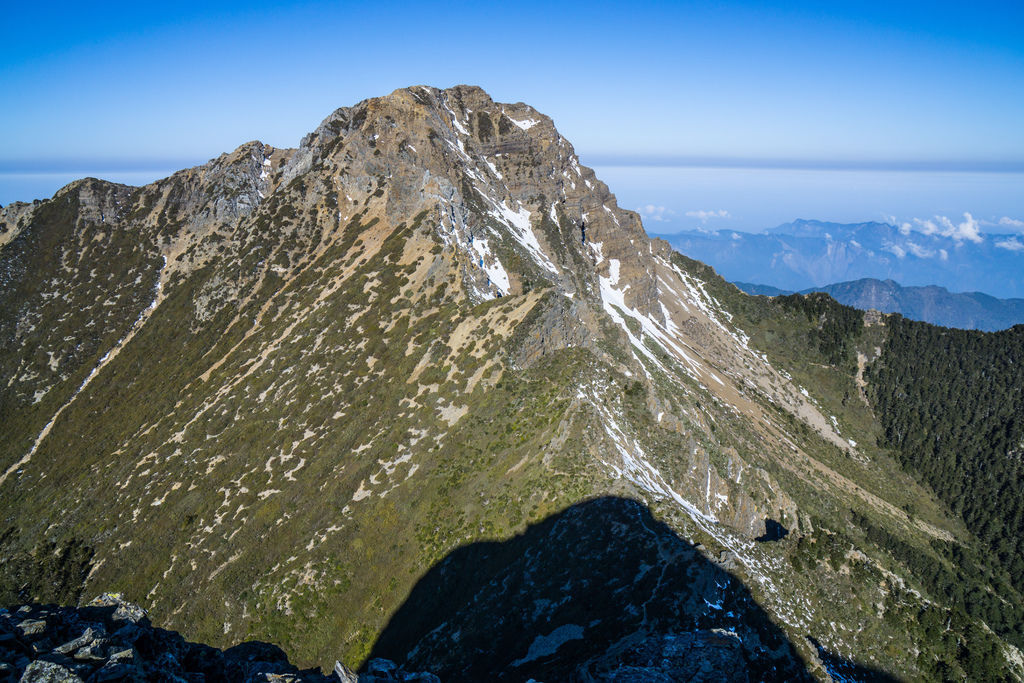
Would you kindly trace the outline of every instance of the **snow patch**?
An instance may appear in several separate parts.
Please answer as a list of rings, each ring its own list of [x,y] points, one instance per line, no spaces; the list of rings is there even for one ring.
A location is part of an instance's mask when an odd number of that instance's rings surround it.
[[[503,178],[502,174],[498,171],[494,163],[484,158],[485,163],[496,177],[500,180],[504,179]]]
[[[531,214],[528,209],[521,207],[517,210],[510,209],[503,201],[500,205],[491,200],[494,207],[488,214],[512,229],[512,236],[522,245],[538,264],[557,275],[559,271],[544,252],[532,228],[530,218]]]
[[[516,120],[506,113],[505,114],[506,118],[507,118],[514,124],[521,129],[525,131],[536,125],[541,122],[538,120],[530,119],[526,119],[522,121]]]
[[[600,292],[604,309],[617,325],[622,327],[633,347],[664,371],[665,367],[643,343],[642,335],[647,334],[655,340],[667,351],[685,364],[684,371],[695,379],[699,379],[696,373],[702,366],[686,352],[672,337],[672,329],[661,325],[649,317],[627,305],[625,301],[625,288],[619,290],[620,264],[619,259],[609,259],[609,277],[599,276]],[[622,315],[630,317],[641,326],[641,339],[633,334]],[[600,253],[600,243],[592,243],[592,247]],[[721,382],[718,378],[711,374],[712,379]]]
[[[470,132],[462,125],[454,111],[449,107],[445,104],[445,108],[451,115],[453,124],[457,131],[463,135],[469,136]]]

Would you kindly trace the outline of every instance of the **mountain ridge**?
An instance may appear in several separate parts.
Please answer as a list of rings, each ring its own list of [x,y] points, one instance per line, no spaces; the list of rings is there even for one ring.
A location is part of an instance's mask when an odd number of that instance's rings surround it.
[[[299,665],[362,664],[416,582],[462,545],[508,539],[587,500],[613,495],[638,501],[710,562],[700,577],[724,567],[753,598],[750,608],[723,611],[710,582],[685,618],[737,635],[745,658],[781,680],[794,671],[827,677],[818,647],[884,670],[920,674],[940,665],[960,668],[959,643],[990,639],[937,594],[922,602],[917,576],[859,529],[879,528],[938,563],[933,543],[974,546],[970,532],[874,442],[878,427],[859,395],[857,352],[873,356],[885,329],[825,297],[764,305],[749,299],[705,266],[646,236],[637,214],[623,210],[547,118],[527,105],[494,103],[479,87],[415,87],[334,111],[292,151],[253,143],[140,189],[78,180],[49,201],[0,209],[0,338],[0,416],[9,427],[0,437],[2,596],[74,602],[85,592],[116,586],[166,625],[215,645],[254,637],[279,643]],[[543,585],[561,598],[532,605],[535,622],[553,628],[573,624],[589,637],[611,639],[601,628],[570,622],[574,591]],[[690,622],[631,601],[648,633],[673,633]],[[423,636],[405,655],[440,660],[459,635],[436,623],[448,640]],[[924,640],[916,624],[921,609],[949,619],[954,633],[941,643]],[[783,630],[785,640],[762,648],[754,605]],[[38,557],[66,558],[60,583],[49,582]],[[535,633],[510,644],[512,661],[527,658]],[[1012,670],[1014,644],[997,638],[997,647]],[[791,533],[762,542],[769,520]],[[654,554],[661,576],[676,568]],[[900,628],[882,629],[879,609]],[[495,595],[480,586],[481,610]],[[635,579],[655,576],[645,562]],[[549,563],[537,576],[558,575]]]
[[[981,292],[963,292],[953,293],[944,287],[933,285],[922,287],[904,287],[892,279],[883,281],[870,278],[800,290],[800,294],[819,292],[827,293],[841,303],[863,310],[875,310],[885,313],[898,313],[908,318],[927,322],[944,327],[990,331],[1002,330],[1024,322],[1024,299],[999,299]],[[733,282],[736,286],[749,294],[774,296],[798,293],[769,286],[743,282]]]
[[[668,241],[677,249],[711,265],[728,280],[758,283],[793,291],[867,278],[882,280],[892,279],[906,286],[941,285],[953,291],[981,291],[1000,298],[1024,298],[1024,281],[1020,277],[1024,246],[1018,234],[994,234],[981,232],[979,224],[968,215],[959,223],[940,219],[895,225],[873,221],[847,224],[801,219],[757,233],[728,230],[693,231],[657,236]]]

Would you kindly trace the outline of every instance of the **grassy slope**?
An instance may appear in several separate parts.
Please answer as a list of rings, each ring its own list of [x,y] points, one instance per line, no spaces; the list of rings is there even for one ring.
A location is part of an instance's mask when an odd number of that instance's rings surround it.
[[[818,321],[801,309],[744,296],[700,264],[680,258],[778,367],[785,368],[860,445],[867,461],[851,458],[766,401],[761,401],[812,459],[890,503],[913,512],[913,519],[884,514],[857,497],[827,494],[780,453],[766,452],[756,426],[687,378],[658,375],[642,382],[614,327],[589,348],[555,351],[525,369],[511,362],[529,342],[533,323],[554,303],[543,290],[473,306],[460,291],[459,264],[432,239],[422,217],[393,226],[373,215],[373,203],[324,238],[331,193],[297,179],[232,236],[218,259],[175,280],[149,322],[61,417],[16,488],[5,489],[5,506],[11,526],[7,552],[40,553],[39,539],[97,552],[88,590],[117,589],[150,607],[161,622],[214,644],[252,636],[279,643],[300,663],[358,662],[419,577],[450,551],[471,541],[504,538],[598,492],[644,495],[593,463],[612,446],[599,430],[601,414],[575,400],[581,386],[598,392],[676,488],[695,500],[702,496],[705,471],[729,480],[737,457],[764,470],[764,477],[744,483],[745,496],[766,510],[780,487],[796,506],[790,537],[749,551],[773,576],[772,589],[754,595],[776,612],[790,610],[789,636],[797,643],[809,632],[840,650],[910,676],[929,676],[940,659],[958,667],[957,635],[932,639],[918,599],[885,572],[908,574],[888,545],[869,539],[869,528],[883,529],[908,547],[944,563],[918,519],[969,543],[964,530],[874,442],[878,426],[858,396],[850,354],[831,365],[833,335],[823,351]],[[651,499],[657,514],[717,555],[723,546],[674,506]],[[8,459],[18,457],[42,417],[13,430]],[[879,329],[869,328],[850,338],[849,351],[877,346]],[[672,429],[655,418],[654,401],[681,420]],[[91,365],[85,361],[65,385],[74,388]],[[216,301],[203,316],[196,303],[207,295]],[[753,568],[735,567],[754,586]],[[906,653],[923,646],[917,661],[907,661]]]
[[[895,663],[905,654],[894,642],[888,648],[890,670],[927,678],[966,675],[980,679],[999,676],[995,655],[985,656],[999,647],[985,627],[974,620],[978,610],[947,591],[947,580],[986,591],[996,590],[1003,599],[1020,606],[1022,599],[1001,579],[976,570],[986,552],[964,526],[913,471],[902,468],[891,450],[880,446],[881,426],[855,383],[857,352],[874,359],[886,340],[885,325],[852,326],[845,334],[836,334],[832,323],[850,310],[830,300],[819,300],[819,309],[809,314],[806,299],[749,297],[724,281],[709,267],[681,256],[679,260],[707,281],[714,294],[734,316],[733,321],[751,336],[751,343],[766,353],[776,367],[785,368],[799,385],[806,386],[826,414],[835,415],[843,435],[854,438],[866,459],[852,458],[813,439],[806,440],[816,459],[908,513],[903,523],[868,507],[816,500],[817,491],[807,489],[779,469],[771,470],[810,514],[818,530],[785,539],[793,569],[803,572],[825,560],[837,567],[848,564],[851,550],[867,554],[882,567],[908,579],[910,587],[937,603],[922,609],[914,595],[898,590],[886,598],[878,620],[868,619],[863,626],[883,637],[896,627],[906,630],[919,653],[916,673]],[[937,626],[940,622],[957,624],[962,636],[956,639]],[[922,523],[945,532],[944,538],[926,532]],[[1006,630],[1001,634],[1020,648],[1016,634]],[[966,559],[962,565],[953,560],[954,551]],[[836,605],[843,601],[841,590],[836,592]],[[866,615],[875,606],[866,601]]]

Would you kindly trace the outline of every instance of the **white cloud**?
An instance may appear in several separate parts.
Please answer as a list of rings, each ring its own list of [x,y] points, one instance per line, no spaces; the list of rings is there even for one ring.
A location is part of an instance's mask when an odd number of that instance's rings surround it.
[[[935,216],[934,220],[913,218],[917,231],[926,235],[938,235],[951,238],[958,242],[968,240],[980,244],[984,239],[980,232],[978,221],[969,213],[964,212],[964,221],[956,224],[946,216]],[[900,231],[906,235],[912,228],[911,224],[905,223],[900,226]]]
[[[1015,237],[999,241],[995,243],[996,247],[1015,252],[1020,251],[1024,251],[1024,244]]]
[[[1012,227],[1018,229],[1024,229],[1024,220],[1019,220],[1004,216],[999,220],[998,224],[1002,226]]]
[[[731,216],[729,212],[725,210],[712,210],[708,211],[704,210],[697,210],[695,211],[688,211],[684,214],[688,217],[699,219],[702,223],[704,223],[713,218],[730,218]]]
[[[648,204],[639,208],[638,211],[644,219],[652,221],[663,222],[668,221],[670,216],[675,213],[664,206]]]
[[[898,245],[890,242],[883,242],[883,250],[893,254],[899,259],[903,259],[906,254],[906,250],[902,248]]]
[[[965,221],[955,225],[946,217],[939,217],[946,231],[942,234],[952,237],[958,241],[966,239],[976,243],[982,242],[983,238],[980,232],[978,223],[970,213],[964,212]]]
[[[906,246],[908,251],[918,258],[932,258],[937,253],[933,250],[930,250],[913,242],[907,242]]]
[[[927,235],[931,235],[939,233],[939,228],[933,221],[914,218],[913,220],[917,225],[917,231]],[[907,236],[912,228],[907,222],[904,225],[905,230],[901,228],[901,232]]]

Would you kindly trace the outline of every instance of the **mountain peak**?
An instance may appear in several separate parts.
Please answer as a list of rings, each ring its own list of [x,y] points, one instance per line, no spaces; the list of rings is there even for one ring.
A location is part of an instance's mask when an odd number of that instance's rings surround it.
[[[960,531],[919,484],[874,445],[873,421],[856,381],[857,353],[874,354],[885,330],[829,299],[749,300],[706,267],[647,237],[636,213],[624,210],[547,118],[526,105],[496,103],[479,88],[414,86],[334,111],[293,150],[255,142],[141,188],[85,180],[52,200],[1,211],[0,308],[0,514],[0,593],[22,602],[72,601],[114,585],[161,623],[219,646],[255,636],[281,644],[300,665],[360,664],[383,647],[408,670],[445,671],[453,678],[563,680],[592,654],[597,676],[639,658],[686,659],[680,651],[721,649],[762,679],[803,680],[805,661],[823,677],[825,650],[863,653],[913,678],[965,629],[943,611],[932,621],[953,635],[932,641],[915,631],[922,600],[916,584],[873,538],[897,538],[894,547],[931,557]],[[892,629],[864,628],[881,606]],[[969,586],[970,595],[1015,596]]]
[[[465,269],[467,284],[476,297],[490,298],[523,292],[546,281],[568,294],[597,286],[593,274],[595,254],[587,243],[603,245],[606,255],[634,265],[637,240],[645,237],[637,214],[619,209],[614,197],[590,169],[581,165],[570,143],[558,133],[550,119],[527,105],[496,103],[481,88],[461,85],[443,90],[415,85],[335,111],[305,138],[283,174],[282,184],[318,168],[345,186],[336,195],[342,214],[351,215],[380,184],[383,212],[390,217],[416,215],[424,211],[445,244],[461,252],[476,267]],[[629,300],[651,289],[649,284],[633,287]],[[637,273],[637,268],[625,267],[623,273]]]

